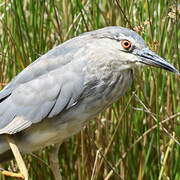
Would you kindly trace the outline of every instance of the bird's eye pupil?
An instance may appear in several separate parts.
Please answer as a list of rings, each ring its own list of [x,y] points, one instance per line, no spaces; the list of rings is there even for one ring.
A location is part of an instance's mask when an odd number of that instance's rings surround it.
[[[124,45],[127,46],[130,44],[127,42],[125,42]]]
[[[131,42],[128,40],[122,40],[121,44],[123,48],[127,50],[128,49],[131,47]]]

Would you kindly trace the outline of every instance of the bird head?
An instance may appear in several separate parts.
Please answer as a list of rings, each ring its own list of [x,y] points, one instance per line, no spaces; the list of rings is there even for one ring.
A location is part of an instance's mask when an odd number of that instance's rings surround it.
[[[101,39],[101,44],[106,50],[106,51],[110,50],[112,55],[113,55],[113,51],[116,57],[118,56],[121,61],[121,64],[124,64],[125,69],[131,68],[135,66],[147,65],[156,67],[160,68],[176,73],[180,75],[180,74],[176,68],[169,63],[163,58],[158,55],[154,52],[149,49],[142,37],[132,30],[126,28],[114,26],[110,26],[112,27],[107,27],[94,31],[86,33],[85,34],[97,39]],[[99,45],[97,41],[96,40],[97,46],[96,44],[97,49]],[[105,50],[104,53],[106,53]]]

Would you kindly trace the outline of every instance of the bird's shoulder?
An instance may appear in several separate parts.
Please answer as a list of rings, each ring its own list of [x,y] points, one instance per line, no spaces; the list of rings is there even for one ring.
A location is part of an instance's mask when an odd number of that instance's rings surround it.
[[[0,100],[10,95],[13,90],[14,89],[21,84],[27,83],[28,82],[52,71],[63,68],[73,61],[77,61],[78,59],[79,58],[75,58],[75,54],[78,54],[79,50],[81,50],[82,46],[82,43],[74,38],[70,40],[55,47],[43,55],[41,56],[31,64],[29,65],[16,76],[5,86],[3,90],[0,91]]]

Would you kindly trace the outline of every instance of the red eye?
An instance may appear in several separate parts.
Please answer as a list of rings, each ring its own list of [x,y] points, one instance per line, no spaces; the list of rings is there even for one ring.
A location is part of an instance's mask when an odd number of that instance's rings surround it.
[[[121,43],[122,47],[127,50],[131,47],[131,42],[128,40],[122,40]]]

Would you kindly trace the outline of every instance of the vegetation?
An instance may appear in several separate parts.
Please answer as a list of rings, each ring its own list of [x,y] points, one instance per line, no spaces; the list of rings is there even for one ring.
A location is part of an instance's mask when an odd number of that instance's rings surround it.
[[[65,141],[60,150],[59,155],[62,176],[67,180],[106,180],[110,179],[131,180],[180,180],[180,174],[180,131],[180,81],[179,77],[166,71],[153,68],[142,68],[136,74],[133,86],[121,99],[110,108],[93,120],[77,135]],[[153,50],[170,61],[178,69],[180,69],[180,5],[178,0],[111,0],[38,0],[0,0],[0,89],[23,69],[41,55],[45,53],[53,47],[83,32],[100,28],[106,26],[115,25],[127,27],[135,29],[143,37]],[[37,180],[44,179],[48,180],[53,179],[52,174],[48,165],[48,153],[51,147],[45,149],[23,157],[28,167],[31,180]],[[16,170],[16,166],[12,160],[10,163],[3,164],[6,169]],[[8,179],[0,176],[1,180]]]

